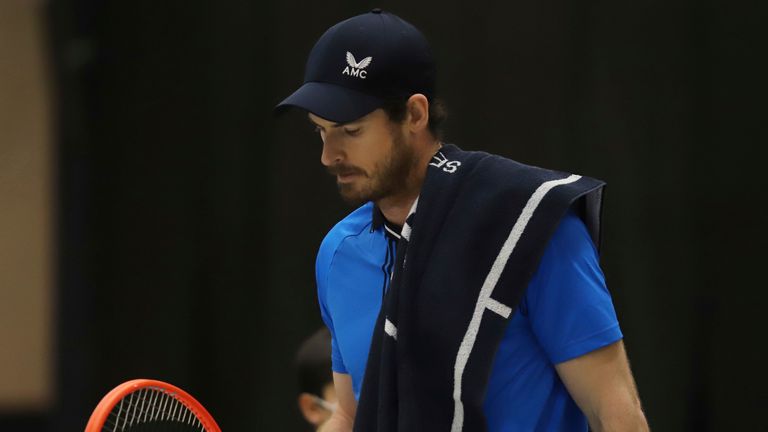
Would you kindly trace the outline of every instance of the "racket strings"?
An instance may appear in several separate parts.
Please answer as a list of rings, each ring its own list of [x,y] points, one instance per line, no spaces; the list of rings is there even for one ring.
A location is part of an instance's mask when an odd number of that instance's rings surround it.
[[[182,431],[207,431],[199,419],[191,409],[172,394],[161,388],[145,387],[129,394],[122,398],[109,413],[102,430],[106,432],[131,431],[149,423],[173,425],[173,430]]]

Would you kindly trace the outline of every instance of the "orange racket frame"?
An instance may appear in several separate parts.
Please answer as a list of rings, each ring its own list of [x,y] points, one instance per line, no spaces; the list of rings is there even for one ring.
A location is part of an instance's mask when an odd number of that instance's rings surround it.
[[[145,388],[155,388],[163,390],[183,404],[196,416],[207,432],[221,432],[221,430],[209,412],[193,397],[188,393],[181,389],[171,384],[161,381],[149,379],[136,379],[123,383],[116,387],[104,396],[93,412],[86,427],[85,432],[101,432],[104,425],[110,413],[113,409],[125,396]]]

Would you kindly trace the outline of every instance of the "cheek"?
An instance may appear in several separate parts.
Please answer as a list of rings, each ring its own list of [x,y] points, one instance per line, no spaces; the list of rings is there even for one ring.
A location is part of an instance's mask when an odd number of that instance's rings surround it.
[[[379,164],[379,162],[386,153],[382,149],[387,145],[379,140],[373,139],[374,137],[364,137],[357,137],[348,141],[347,150],[347,156],[350,164],[357,166],[365,170],[370,174],[375,167]]]
[[[332,384],[329,384],[324,387],[322,392],[323,394],[323,399],[324,399],[329,402],[336,402],[337,400],[335,389]]]

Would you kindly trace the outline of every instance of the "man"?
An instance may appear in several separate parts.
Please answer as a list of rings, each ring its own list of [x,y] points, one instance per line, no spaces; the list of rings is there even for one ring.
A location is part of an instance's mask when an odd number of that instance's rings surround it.
[[[466,152],[438,140],[442,114],[435,97],[435,70],[428,43],[415,27],[395,16],[377,9],[333,25],[316,43],[307,61],[304,85],[276,107],[278,112],[292,106],[305,110],[323,142],[321,161],[335,177],[343,199],[364,204],[336,225],[325,238],[318,253],[316,271],[321,312],[332,336],[332,368],[339,406],[322,431],[475,431],[586,430],[633,431],[648,430],[622,343],[622,336],[597,258],[602,181],[527,166],[487,153]]]
[[[306,421],[316,429],[329,419],[336,407],[336,397],[331,374],[331,337],[327,328],[323,327],[302,342],[297,352],[295,360],[298,378],[299,395],[297,401],[300,410]]]

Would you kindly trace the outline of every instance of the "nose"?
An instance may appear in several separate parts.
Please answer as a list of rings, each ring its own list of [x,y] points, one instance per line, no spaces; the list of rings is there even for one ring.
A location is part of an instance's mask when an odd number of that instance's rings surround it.
[[[321,162],[324,166],[328,167],[337,164],[341,162],[343,158],[343,153],[339,147],[339,146],[335,144],[333,140],[329,140],[327,136],[323,141],[323,148],[321,156]]]

